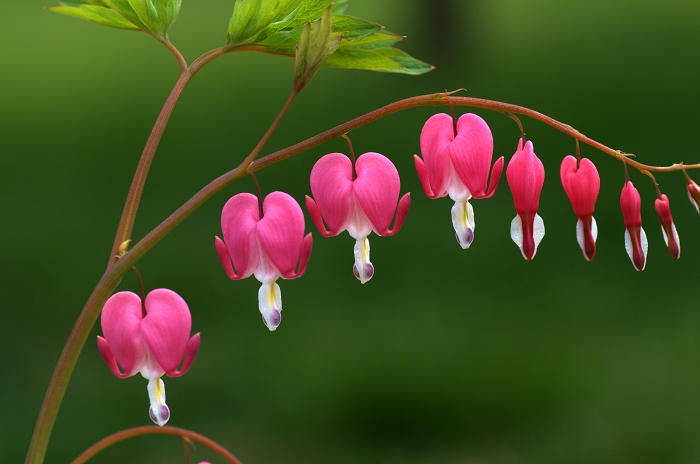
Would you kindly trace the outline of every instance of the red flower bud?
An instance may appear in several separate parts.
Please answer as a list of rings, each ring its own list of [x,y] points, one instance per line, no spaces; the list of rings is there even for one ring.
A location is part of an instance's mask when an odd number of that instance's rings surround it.
[[[662,193],[661,198],[655,199],[655,209],[660,219],[663,236],[670,253],[674,259],[679,259],[680,255],[680,246],[679,237],[671,214],[669,201],[666,195]]]
[[[638,271],[642,271],[646,263],[646,256],[648,249],[648,244],[645,232],[642,227],[641,208],[641,199],[639,193],[629,180],[622,190],[620,202],[626,229],[625,236],[625,248],[633,264]]]
[[[579,163],[575,157],[568,155],[562,162],[560,170],[561,181],[576,215],[579,219],[577,223],[577,239],[584,256],[588,261],[592,260],[596,252],[597,225],[593,215],[595,204],[600,188],[600,177],[594,164],[586,158],[581,159]]]

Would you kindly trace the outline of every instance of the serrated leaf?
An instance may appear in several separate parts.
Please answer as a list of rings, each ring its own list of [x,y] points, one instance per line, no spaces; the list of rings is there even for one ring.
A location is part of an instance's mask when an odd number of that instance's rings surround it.
[[[166,31],[162,31],[158,19],[158,13],[151,0],[127,0],[131,7],[138,17],[141,23],[145,25],[147,30],[159,35],[164,36]]]
[[[266,27],[273,23],[290,15],[302,0],[236,0],[231,20],[230,19],[227,36],[229,43],[233,43],[242,42],[253,37]]]
[[[138,27],[143,30],[149,30],[146,26],[140,19],[138,15],[134,10],[128,0],[103,0],[101,1],[111,9],[119,13],[130,22]]]
[[[335,14],[342,14],[346,11],[348,7],[347,0],[335,0],[333,3],[332,13]]]
[[[351,69],[360,69],[385,72],[397,72],[402,66],[395,61],[374,50],[363,49],[352,47],[341,47],[330,57],[326,61],[324,65],[332,67]]]
[[[365,40],[365,37],[370,36],[376,31],[380,31],[382,27],[378,24],[370,22],[360,18],[342,15],[332,15],[333,29],[333,36],[343,35],[343,41],[340,43],[343,47],[349,37],[353,40]],[[278,31],[255,43],[264,46],[271,52],[293,56],[295,53],[295,47],[300,41],[303,26],[299,26],[291,29],[283,29]],[[390,36],[382,36],[382,41],[386,41],[397,36],[392,35]]]
[[[404,37],[382,29],[381,31],[374,33],[360,39],[349,41],[351,40],[344,40],[340,46],[341,48],[348,47],[352,47],[365,49],[369,49],[391,47],[403,39]]]
[[[411,56],[402,50],[394,48],[380,48],[373,50],[376,52],[391,59],[401,65],[402,69],[400,70],[393,70],[389,72],[395,72],[413,75],[418,75],[426,73],[434,69],[434,66],[419,60]]]
[[[338,34],[343,34],[343,39],[350,41],[359,40],[383,29],[381,25],[359,18],[341,14],[335,14],[333,17],[334,32]]]
[[[333,23],[333,17],[330,5],[324,11],[320,19],[314,24],[307,22],[302,31],[296,53],[294,80],[294,89],[298,92],[302,90],[314,76],[325,60],[334,53],[343,37],[339,35],[332,39]]]
[[[129,30],[139,30],[139,28],[128,21],[118,13],[108,8],[97,6],[84,4],[77,6],[61,6],[47,7],[48,10],[64,15],[74,17],[110,27]]]

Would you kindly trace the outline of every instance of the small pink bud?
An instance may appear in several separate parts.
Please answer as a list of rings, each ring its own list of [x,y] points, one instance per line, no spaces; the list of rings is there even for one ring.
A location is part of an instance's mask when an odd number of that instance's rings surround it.
[[[638,271],[642,271],[645,267],[646,263],[646,256],[648,249],[648,243],[646,235],[642,227],[641,208],[641,198],[637,189],[633,186],[632,182],[628,181],[622,190],[620,202],[626,229],[625,234],[625,248],[634,266]]]
[[[688,176],[684,171],[686,179],[687,191],[689,199],[698,212],[700,214],[700,186],[691,179]]]
[[[543,220],[537,213],[539,206],[539,200],[545,177],[544,167],[540,159],[535,155],[532,141],[527,141],[524,146],[522,138],[518,144],[518,148],[508,164],[506,172],[507,180],[511,190],[517,214],[511,224],[511,236],[513,240],[519,247],[525,259],[530,260],[534,258],[538,246],[544,236],[545,232]]]
[[[595,204],[600,188],[600,177],[594,164],[586,158],[581,159],[579,163],[574,156],[566,156],[561,164],[560,173],[562,184],[572,205],[574,212],[579,219],[577,223],[577,240],[585,258],[590,261],[594,258],[596,251],[597,225],[593,215]]]
[[[655,209],[660,219],[663,236],[669,251],[675,260],[680,258],[680,246],[679,237],[671,214],[669,201],[666,195],[662,193],[661,198],[655,199]]]
[[[156,424],[163,426],[169,420],[170,412],[165,402],[164,384],[161,378],[163,374],[173,377],[181,376],[188,371],[197,353],[200,343],[200,335],[196,334],[190,338],[191,320],[190,312],[184,300],[175,292],[165,289],[156,289],[149,293],[143,303],[138,295],[125,291],[114,294],[106,302],[101,315],[101,322],[104,338],[98,336],[98,348],[108,366],[118,378],[125,378],[140,372],[144,378],[149,380],[148,391],[151,404],[149,415]],[[119,365],[124,372],[120,372]]]

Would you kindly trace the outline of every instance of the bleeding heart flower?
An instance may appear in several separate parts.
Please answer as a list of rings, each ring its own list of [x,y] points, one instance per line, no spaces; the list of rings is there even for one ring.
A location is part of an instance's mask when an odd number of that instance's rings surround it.
[[[440,198],[448,195],[455,203],[451,211],[453,225],[458,243],[465,249],[473,242],[475,225],[472,205],[467,201],[471,198],[479,199],[489,198],[495,194],[503,170],[504,158],[499,158],[494,164],[489,184],[489,176],[493,152],[493,140],[491,132],[485,121],[477,115],[469,113],[461,116],[455,127],[452,117],[441,112],[429,118],[422,130],[420,140],[422,159],[416,155],[414,160],[419,179],[427,196],[432,199]]]
[[[655,200],[655,209],[660,219],[663,236],[670,254],[672,255],[674,259],[679,259],[680,255],[680,243],[678,234],[671,214],[669,201],[666,195],[664,194]]]
[[[527,260],[534,259],[538,246],[545,234],[545,230],[543,220],[537,213],[539,206],[539,198],[544,183],[545,173],[541,160],[535,155],[532,141],[527,141],[524,146],[521,138],[517,149],[507,167],[506,175],[512,194],[517,214],[511,224],[511,237],[521,250],[523,257]]]
[[[687,189],[688,197],[691,202],[698,212],[700,214],[700,186],[691,179],[685,171],[683,171],[684,177],[685,175]]]
[[[400,185],[399,174],[392,162],[381,154],[370,152],[359,156],[354,166],[350,159],[341,153],[333,153],[325,155],[315,163],[310,176],[310,187],[315,200],[307,195],[306,200],[307,210],[322,236],[329,237],[337,235],[345,230],[355,239],[353,273],[363,283],[369,281],[374,273],[374,268],[370,260],[370,250],[368,236],[373,230],[378,236],[392,236],[400,230],[410,206],[410,193],[406,193],[399,201]],[[393,230],[389,227],[396,211],[396,217]],[[330,230],[324,226],[324,219]]]
[[[304,235],[305,224],[303,213],[297,202],[288,194],[281,192],[272,192],[265,199],[261,208],[257,197],[248,193],[241,193],[231,198],[223,208],[221,221],[224,240],[216,236],[215,244],[218,255],[229,279],[238,280],[254,275],[262,284],[258,294],[259,308],[266,326],[273,332],[281,323],[281,291],[276,281],[280,277],[287,279],[298,278],[304,274],[312,248],[312,234]]]
[[[596,251],[596,242],[598,231],[596,222],[593,216],[596,201],[600,188],[600,177],[594,164],[588,158],[582,158],[579,163],[576,158],[569,155],[564,158],[561,165],[560,173],[562,184],[572,205],[575,214],[579,218],[576,227],[577,240],[585,258],[590,261],[594,258]]]
[[[637,189],[633,186],[632,182],[627,181],[622,191],[620,202],[626,229],[625,234],[625,248],[634,266],[638,271],[642,271],[645,267],[646,263],[646,255],[648,251],[648,241],[644,229],[642,228],[641,207],[641,198]]]
[[[177,293],[167,289],[156,289],[149,293],[144,302],[136,294],[126,291],[114,294],[105,302],[100,321],[105,338],[98,336],[98,349],[109,367],[117,378],[124,378],[132,376],[139,372],[149,381],[148,388],[150,403],[149,415],[156,424],[163,426],[169,420],[170,412],[165,402],[164,382],[160,379],[163,374],[173,377],[181,376],[187,372],[197,353],[200,343],[200,333],[196,334],[190,338],[191,316],[187,304]],[[120,372],[119,365],[124,372]]]

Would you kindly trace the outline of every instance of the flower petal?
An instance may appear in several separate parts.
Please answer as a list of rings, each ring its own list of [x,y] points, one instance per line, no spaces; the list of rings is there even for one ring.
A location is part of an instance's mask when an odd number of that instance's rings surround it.
[[[294,276],[301,251],[302,242],[304,238],[304,218],[302,210],[294,198],[283,192],[271,192],[265,199],[263,206],[263,219],[258,223],[257,233],[260,244],[270,262],[278,270],[280,275],[288,279]]]
[[[352,163],[348,157],[339,153],[332,153],[324,156],[315,163],[310,176],[310,185],[312,193],[321,215],[330,229],[330,235],[336,235],[343,231],[352,212],[352,186],[353,182],[352,175]],[[319,223],[314,220],[318,228]]]
[[[239,278],[247,278],[253,273],[258,263],[259,253],[255,233],[257,224],[260,219],[258,201],[257,196],[247,193],[240,193],[228,200],[222,211],[221,223],[225,243],[234,266],[237,271]],[[222,264],[226,267],[222,259]]]
[[[388,235],[388,229],[396,210],[400,191],[400,180],[398,172],[392,162],[381,154],[370,152],[362,155],[357,159],[356,166],[357,177],[353,183],[353,189],[360,206],[372,225],[375,232],[379,235]]]
[[[450,145],[449,153],[455,170],[458,176],[468,189],[473,197],[478,198],[483,197],[486,193],[493,152],[493,139],[490,129],[485,121],[476,114],[468,113],[461,116],[457,123],[457,135]]]
[[[591,262],[594,257],[596,252],[596,242],[598,234],[597,224],[593,216],[585,216],[587,217],[581,218],[577,221],[576,230],[577,241],[586,260]]]
[[[423,157],[424,164],[427,169],[428,178],[434,198],[442,197],[446,195],[451,176],[449,146],[454,139],[454,127],[452,117],[444,113],[440,113],[434,115],[427,120],[421,132],[420,139],[421,152]]]
[[[101,316],[101,324],[104,336],[116,360],[124,371],[124,375],[128,377],[139,371],[147,355],[140,329],[142,318],[142,306],[140,297],[133,292],[123,291],[112,295],[105,304]]]
[[[141,330],[143,338],[158,364],[167,374],[176,373],[179,365],[182,360],[189,340],[191,327],[191,317],[189,309],[184,300],[176,293],[167,289],[157,289],[150,292],[146,298],[146,316],[142,319]]]

